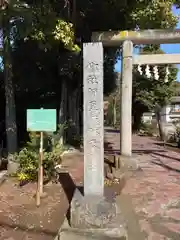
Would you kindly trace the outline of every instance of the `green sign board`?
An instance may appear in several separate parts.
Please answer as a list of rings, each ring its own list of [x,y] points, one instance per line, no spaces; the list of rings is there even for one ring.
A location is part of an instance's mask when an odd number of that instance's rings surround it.
[[[52,132],[56,131],[56,125],[57,127],[56,118],[56,109],[27,109],[27,130],[30,131],[43,131]]]

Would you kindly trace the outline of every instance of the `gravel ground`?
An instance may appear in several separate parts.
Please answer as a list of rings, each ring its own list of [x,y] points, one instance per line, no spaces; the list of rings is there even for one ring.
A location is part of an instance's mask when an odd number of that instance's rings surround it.
[[[127,182],[121,195],[126,199],[121,203],[122,208],[129,210],[129,199],[131,200],[133,209],[137,217],[141,231],[143,235],[142,239],[153,240],[179,240],[180,238],[180,157],[179,153],[170,150],[158,145],[156,141],[150,138],[146,137],[133,136],[133,153],[136,158],[142,171],[132,176]],[[53,239],[63,221],[69,205],[76,184],[82,186],[83,178],[83,157],[82,152],[70,155],[64,159],[63,164],[64,173],[60,174],[60,183],[56,184],[49,183],[43,188],[48,195],[42,199],[40,208],[36,208],[34,195],[36,190],[36,185],[31,183],[20,188],[14,179],[7,179],[0,187],[0,240],[26,240],[30,239],[37,240],[48,240]],[[106,132],[106,139],[112,147],[111,152],[115,151],[119,153],[119,134],[117,130],[116,132]],[[134,223],[134,217],[128,215],[128,220],[132,231]],[[109,186],[109,194],[114,194],[113,186]],[[134,235],[130,240],[142,240]]]

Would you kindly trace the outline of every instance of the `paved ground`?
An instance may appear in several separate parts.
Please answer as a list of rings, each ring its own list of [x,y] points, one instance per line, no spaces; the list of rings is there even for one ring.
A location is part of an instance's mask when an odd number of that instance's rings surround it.
[[[136,157],[142,170],[129,179],[119,199],[124,214],[128,223],[130,235],[130,240],[169,240],[180,240],[180,158],[179,153],[173,152],[157,145],[155,141],[146,137],[133,136],[133,152]],[[14,184],[13,180],[9,180],[0,187],[0,240],[52,240],[61,224],[68,207],[69,202],[72,196],[75,184],[81,185],[83,178],[83,154],[78,154],[67,157],[64,161],[64,169],[68,170],[70,174],[66,173],[62,173],[60,179],[61,184],[48,184],[45,189],[49,196],[42,200],[42,204],[40,208],[36,208],[33,196],[36,189],[36,184],[30,184],[21,188]],[[106,134],[106,140],[110,142],[114,150],[119,150],[119,133],[114,133],[110,132]]]
[[[129,179],[123,191],[124,202],[121,198],[122,203],[121,204],[123,209],[128,209],[132,201],[132,206],[135,212],[135,215],[128,215],[129,224],[133,230],[134,219],[139,220],[140,229],[142,232],[141,236],[135,237],[137,236],[130,237],[130,239],[138,240],[142,239],[153,240],[163,240],[165,239],[180,240],[180,154],[164,148],[164,147],[157,145],[156,141],[146,137],[133,136],[133,151],[134,155],[138,160],[139,165],[142,170]],[[119,150],[119,133],[114,133],[110,132],[106,134],[106,141],[113,143],[112,146],[115,150]],[[131,233],[138,232],[137,230]]]

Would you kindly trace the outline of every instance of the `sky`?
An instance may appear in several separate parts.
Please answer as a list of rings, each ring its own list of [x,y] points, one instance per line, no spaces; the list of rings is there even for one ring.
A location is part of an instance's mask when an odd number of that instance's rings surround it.
[[[180,44],[163,44],[162,43],[161,48],[164,52],[169,54],[174,53],[180,53]],[[121,68],[121,63],[119,60],[115,65],[115,72],[120,72]],[[176,9],[174,6],[173,9],[174,14],[180,16],[180,9]],[[179,70],[177,78],[178,81],[180,81],[180,65],[178,65]],[[178,24],[177,23],[177,28],[179,28],[180,30],[180,20]]]

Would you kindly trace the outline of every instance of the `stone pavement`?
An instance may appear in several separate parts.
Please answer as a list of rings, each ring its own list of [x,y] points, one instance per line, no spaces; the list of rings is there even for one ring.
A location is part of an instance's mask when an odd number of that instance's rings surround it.
[[[130,228],[130,240],[138,240],[142,239],[153,240],[180,240],[180,153],[169,150],[159,145],[157,141],[147,137],[133,136],[133,155],[138,159],[138,163],[142,170],[137,172],[128,180],[121,196],[119,200],[122,208],[127,216],[127,220]],[[112,144],[113,149],[117,152],[119,151],[120,141],[119,132],[105,132],[105,140]],[[140,236],[137,230],[138,226],[140,229]]]

